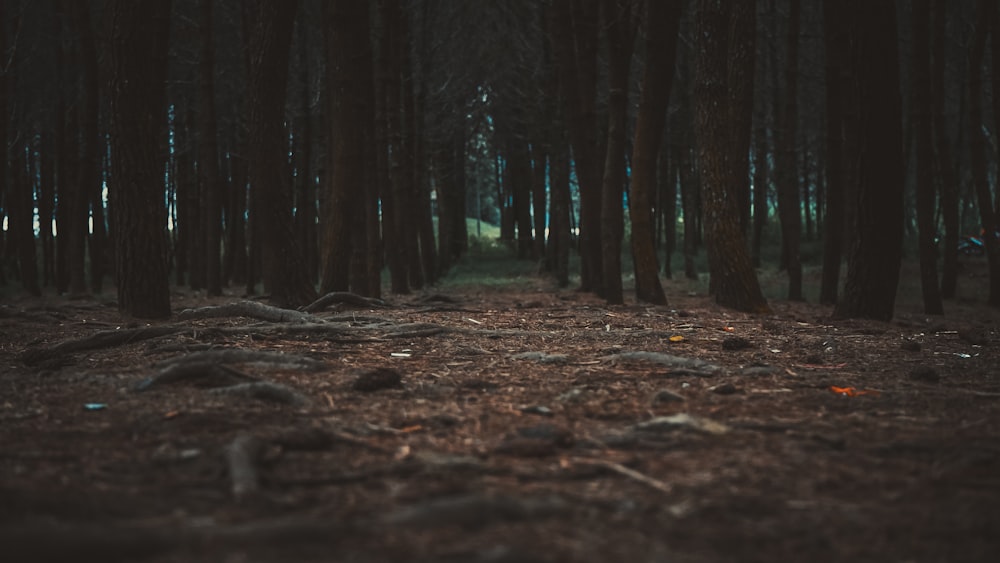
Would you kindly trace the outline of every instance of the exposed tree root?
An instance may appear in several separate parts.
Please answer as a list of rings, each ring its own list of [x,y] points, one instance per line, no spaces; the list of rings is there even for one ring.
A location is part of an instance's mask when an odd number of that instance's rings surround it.
[[[322,319],[309,314],[294,310],[276,307],[253,301],[242,301],[216,306],[205,307],[194,309],[185,309],[176,315],[179,320],[185,320],[224,317],[247,317],[272,322],[323,323]]]
[[[352,305],[365,308],[370,307],[385,307],[389,306],[383,300],[365,297],[351,292],[332,292],[324,295],[312,303],[302,308],[302,311],[309,313],[320,311],[332,304],[343,304]]]
[[[163,369],[175,366],[231,364],[242,363],[267,364],[276,367],[286,367],[302,369],[320,369],[326,365],[322,362],[306,356],[276,351],[255,350],[240,348],[217,348],[178,356],[158,363],[156,367]]]
[[[179,333],[191,330],[189,326],[175,325],[161,325],[128,329],[102,331],[81,339],[66,340],[52,345],[29,348],[21,354],[21,360],[28,365],[34,365],[52,358],[78,352],[102,348],[108,348]]]
[[[295,406],[300,406],[305,404],[309,401],[304,395],[284,385],[266,381],[252,381],[218,388],[211,390],[212,394],[235,396]]]
[[[225,387],[257,380],[255,378],[229,366],[213,363],[185,363],[187,364],[170,365],[155,375],[145,379],[138,383],[135,388],[136,391],[145,391],[157,386],[181,382],[191,382],[202,387]]]

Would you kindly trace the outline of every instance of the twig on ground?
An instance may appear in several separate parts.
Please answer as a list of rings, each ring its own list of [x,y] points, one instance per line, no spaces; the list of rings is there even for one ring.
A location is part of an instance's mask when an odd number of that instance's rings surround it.
[[[605,460],[586,458],[570,458],[573,463],[596,466],[602,467],[637,481],[662,492],[669,494],[673,493],[673,489],[671,485],[662,481],[655,479],[618,463]]]

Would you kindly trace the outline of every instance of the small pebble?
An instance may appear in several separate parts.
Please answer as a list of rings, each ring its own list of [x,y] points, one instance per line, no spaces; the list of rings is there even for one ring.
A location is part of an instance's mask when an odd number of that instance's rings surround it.
[[[936,383],[940,381],[940,376],[935,369],[928,366],[920,366],[915,368],[909,373],[909,377],[914,380],[932,383]]]
[[[653,397],[652,402],[654,405],[674,402],[685,402],[685,397],[671,390],[664,389],[657,391]]]
[[[725,383],[715,386],[710,389],[712,393],[723,395],[728,395],[737,393],[737,389],[735,385],[731,383]]]
[[[402,387],[402,377],[400,373],[395,370],[388,368],[375,368],[375,369],[362,373],[354,382],[352,386],[354,390],[365,392],[372,392],[384,389]]]
[[[746,338],[735,336],[730,336],[722,340],[722,350],[733,351],[746,349],[752,346],[751,342]]]
[[[960,339],[970,344],[980,346],[986,345],[989,341],[984,331],[979,329],[963,329],[958,331],[958,335]]]

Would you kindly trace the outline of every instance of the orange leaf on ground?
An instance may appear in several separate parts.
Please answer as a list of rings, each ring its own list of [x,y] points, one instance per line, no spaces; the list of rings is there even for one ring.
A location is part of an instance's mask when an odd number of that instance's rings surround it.
[[[853,387],[844,387],[832,386],[828,389],[834,393],[849,397],[854,397],[864,395],[871,395],[875,396],[879,395],[879,391],[875,390],[865,389],[859,390]]]

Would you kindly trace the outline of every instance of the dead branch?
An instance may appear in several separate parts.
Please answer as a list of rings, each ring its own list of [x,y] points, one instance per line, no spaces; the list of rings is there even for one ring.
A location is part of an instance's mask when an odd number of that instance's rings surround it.
[[[240,433],[225,449],[225,456],[231,483],[231,492],[236,500],[242,500],[259,491],[259,476],[257,468],[257,463],[263,450],[264,445],[262,441],[250,434]]]
[[[618,463],[605,460],[585,458],[572,458],[572,463],[601,467],[612,471],[646,485],[659,491],[669,494],[673,492],[672,485],[653,478]]]
[[[203,307],[195,309],[186,309],[177,314],[177,319],[184,320],[226,317],[247,317],[272,322],[323,323],[322,319],[309,314],[298,311],[276,307],[253,301],[242,301],[216,306]]]
[[[85,351],[103,348],[108,348],[175,334],[190,330],[190,327],[178,325],[161,325],[136,328],[101,331],[87,337],[62,341],[52,345],[30,348],[21,353],[21,360],[28,365],[34,365],[54,357]]]
[[[324,295],[312,303],[302,308],[304,312],[311,313],[322,310],[332,304],[342,304],[353,305],[359,307],[385,307],[389,306],[383,300],[365,297],[351,292],[332,292]]]

